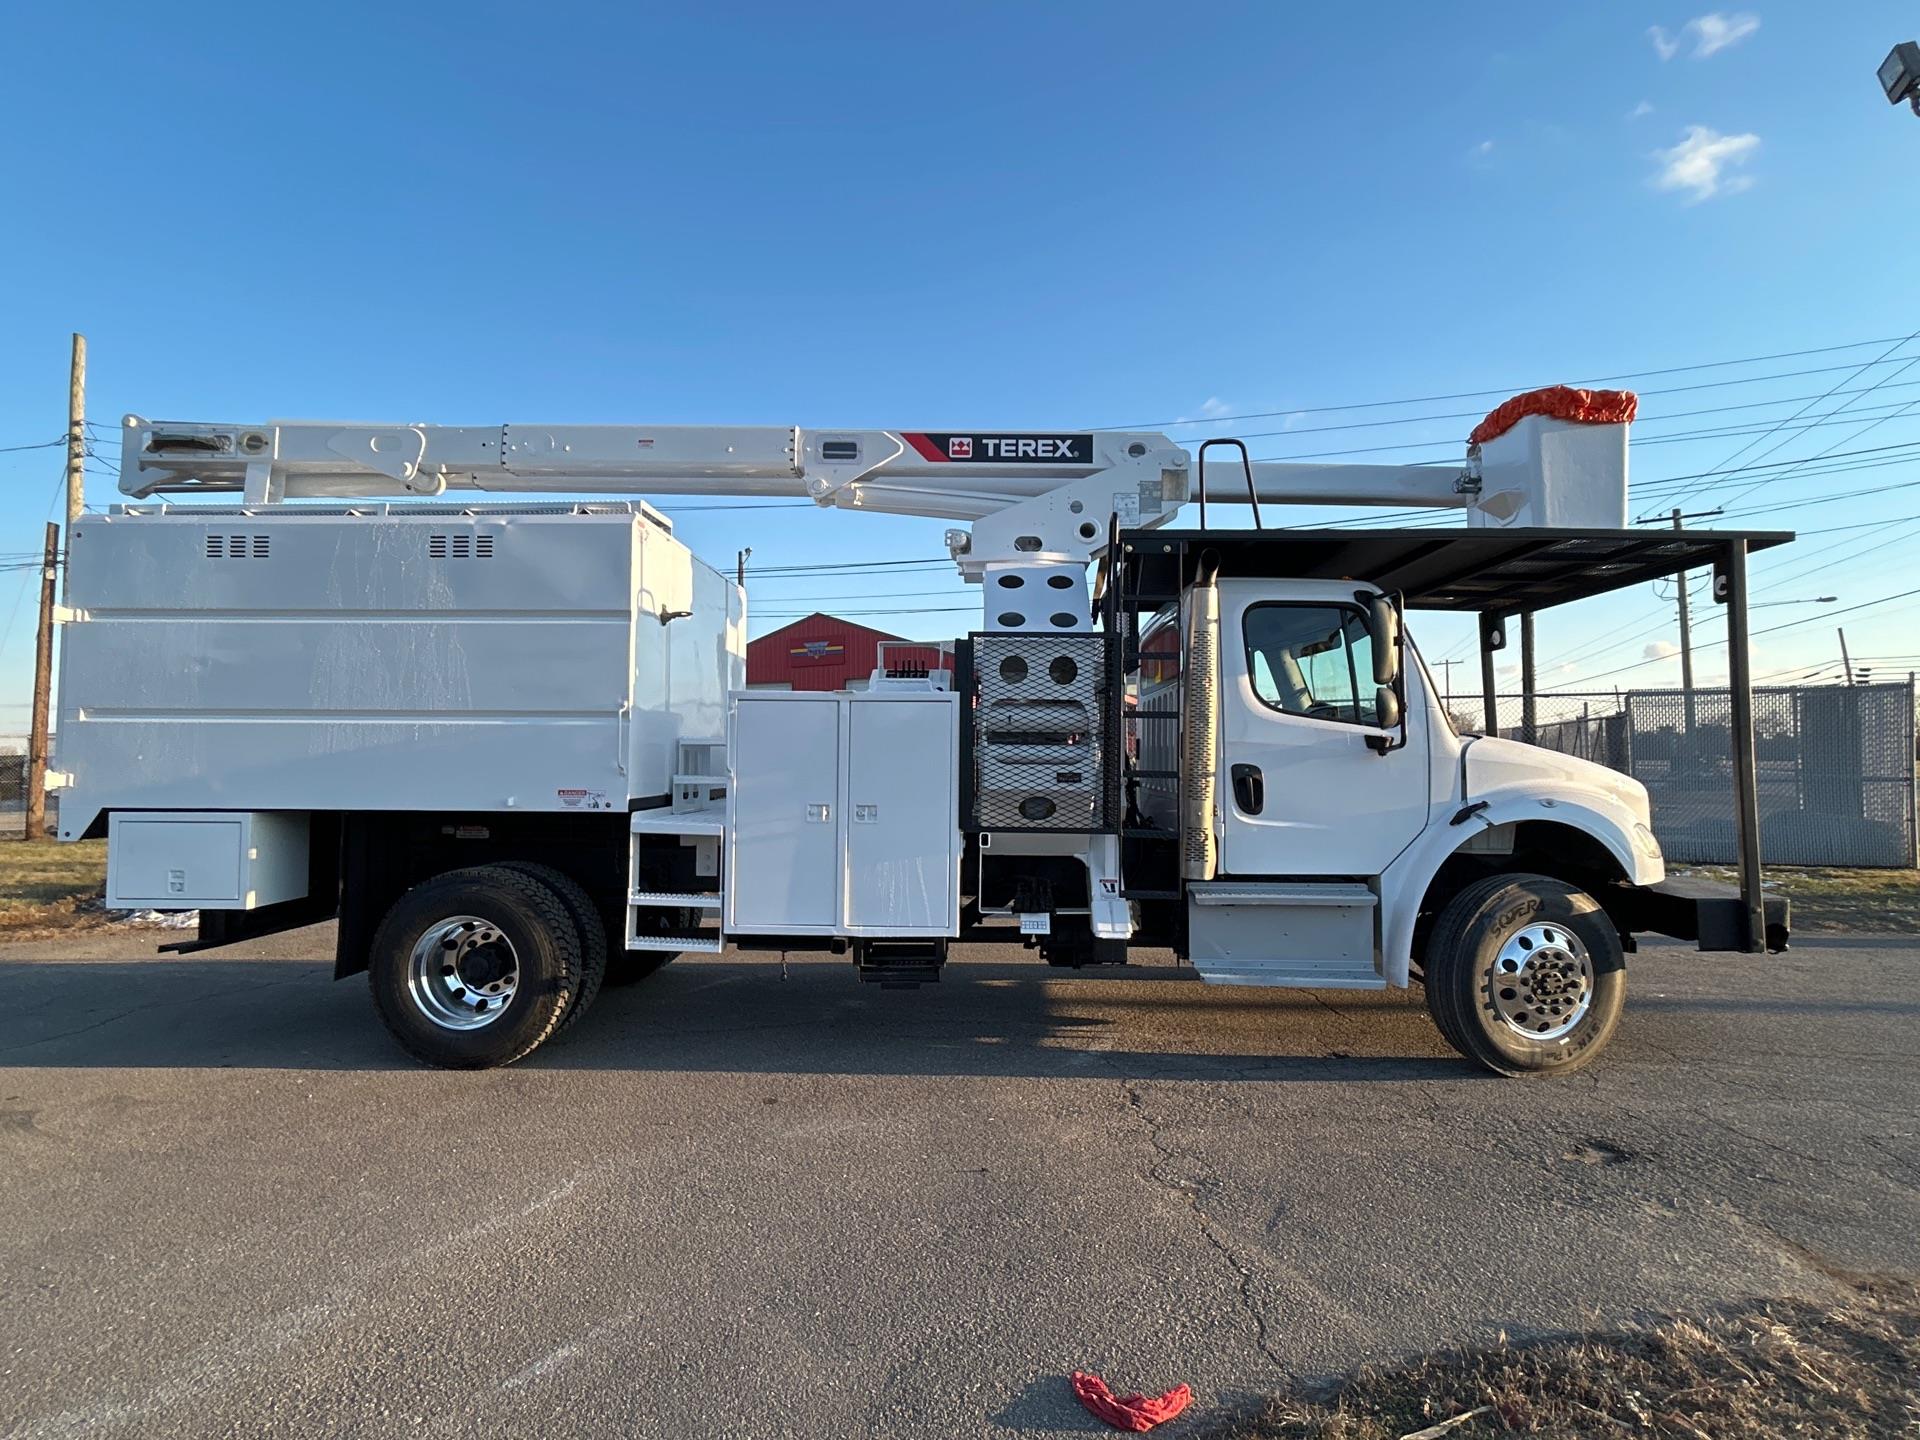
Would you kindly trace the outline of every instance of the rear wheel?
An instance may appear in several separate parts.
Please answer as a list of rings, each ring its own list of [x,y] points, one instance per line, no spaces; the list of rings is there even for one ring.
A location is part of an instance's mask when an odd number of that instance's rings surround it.
[[[398,1042],[417,1059],[449,1068],[481,1068],[507,1064],[527,1055],[553,1033],[580,991],[582,966],[579,934],[566,906],[550,887],[521,870],[505,866],[486,866],[446,873],[412,888],[392,906],[376,931],[369,959],[369,981],[377,1011]]]
[[[608,973],[609,947],[605,922],[584,887],[569,876],[551,866],[529,861],[507,861],[498,868],[518,871],[543,884],[557,896],[568,911],[580,939],[581,977],[578,992],[555,1029],[555,1037],[569,1032],[592,1005]]]
[[[1618,1024],[1627,989],[1623,953],[1617,930],[1598,902],[1575,886],[1543,875],[1509,874],[1482,879],[1456,895],[1436,920],[1426,951],[1424,969],[1429,1008],[1442,1035],[1456,1050],[1494,1072],[1512,1076],[1568,1072],[1591,1060],[1607,1044]]]

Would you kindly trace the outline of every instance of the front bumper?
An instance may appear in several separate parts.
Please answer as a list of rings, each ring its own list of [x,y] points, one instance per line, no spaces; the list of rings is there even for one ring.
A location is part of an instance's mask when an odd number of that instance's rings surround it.
[[[1763,947],[1750,944],[1748,914],[1736,886],[1702,879],[1670,877],[1652,886],[1623,886],[1619,907],[1609,907],[1627,931],[1657,933],[1684,940],[1694,940],[1701,951],[1731,951],[1752,953],[1761,948],[1773,953],[1787,950],[1790,940],[1790,901],[1784,896],[1765,896]]]

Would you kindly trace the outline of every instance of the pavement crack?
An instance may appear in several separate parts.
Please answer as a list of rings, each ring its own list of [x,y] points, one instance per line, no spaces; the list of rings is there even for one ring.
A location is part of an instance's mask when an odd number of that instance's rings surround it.
[[[1164,1167],[1179,1156],[1163,1137],[1160,1128],[1147,1109],[1138,1083],[1123,1079],[1122,1089],[1131,1112],[1138,1118],[1158,1159],[1144,1171],[1145,1177],[1180,1198],[1193,1215],[1202,1239],[1221,1256],[1237,1277],[1237,1293],[1240,1306],[1253,1324],[1255,1345],[1276,1368],[1285,1370],[1288,1364],[1274,1345],[1266,1316],[1253,1295],[1253,1271],[1221,1233],[1199,1201],[1196,1186],[1183,1183],[1166,1173]]]

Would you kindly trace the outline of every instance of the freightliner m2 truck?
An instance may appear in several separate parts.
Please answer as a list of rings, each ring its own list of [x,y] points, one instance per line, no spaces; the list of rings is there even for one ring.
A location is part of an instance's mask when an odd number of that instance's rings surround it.
[[[954,945],[1020,934],[1046,963],[1119,975],[1138,947],[1171,947],[1206,983],[1367,990],[1421,983],[1438,1029],[1466,1057],[1504,1075],[1565,1072],[1602,1050],[1622,1013],[1627,957],[1647,932],[1748,953],[1786,944],[1786,908],[1761,894],[1746,637],[1746,556],[1787,535],[1637,530],[1626,526],[1628,397],[1551,390],[1517,398],[1483,426],[1457,467],[1257,463],[1232,439],[1188,449],[1157,433],[688,427],[124,422],[121,485],[132,501],[76,524],[69,545],[61,675],[60,836],[108,838],[110,906],[200,912],[191,950],[337,918],[337,975],[369,974],[376,1011],[409,1053],[440,1066],[515,1062],[585,1015],[606,977],[725,947],[837,952],[860,980],[901,987],[936,981]],[[1668,880],[1644,788],[1628,776],[1497,735],[1492,658],[1542,608],[1708,566],[1732,624],[1732,772],[1743,859],[1737,890]],[[769,693],[744,689],[745,594],[689,552],[643,495],[806,496],[821,506],[942,517],[958,574],[981,589],[982,617],[946,667],[880,671],[857,693]],[[1476,734],[1445,709],[1406,622],[1419,609],[1477,615],[1490,713]],[[1340,530],[1266,528],[1277,506],[1349,504],[1460,510],[1464,526]],[[1250,525],[1208,524],[1229,499]]]

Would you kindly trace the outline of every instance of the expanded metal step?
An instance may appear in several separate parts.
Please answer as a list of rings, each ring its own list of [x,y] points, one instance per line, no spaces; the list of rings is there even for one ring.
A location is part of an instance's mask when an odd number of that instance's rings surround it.
[[[715,893],[698,893],[650,892],[636,891],[628,894],[628,905],[638,907],[667,908],[720,909],[723,897]]]
[[[724,937],[709,934],[702,936],[678,936],[662,934],[645,934],[631,937],[625,947],[631,951],[721,954],[726,943]]]

